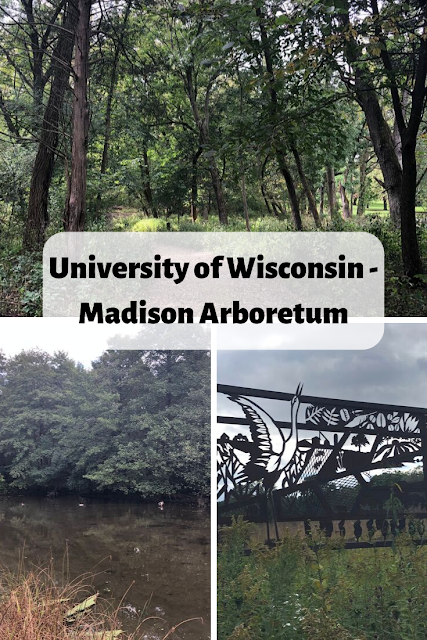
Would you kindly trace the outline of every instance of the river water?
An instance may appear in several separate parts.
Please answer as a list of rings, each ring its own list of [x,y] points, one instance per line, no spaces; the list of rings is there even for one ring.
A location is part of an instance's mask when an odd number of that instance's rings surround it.
[[[94,572],[93,585],[102,598],[111,599],[117,606],[122,601],[121,627],[128,631],[134,631],[141,617],[156,616],[165,621],[148,621],[143,628],[143,637],[152,640],[161,639],[171,627],[188,618],[203,617],[203,624],[196,620],[181,626],[173,638],[187,640],[207,640],[210,636],[210,522],[208,510],[168,503],[162,511],[154,504],[93,499],[81,501],[76,497],[46,499],[25,497],[21,498],[1,498],[0,503],[0,565],[15,570],[23,552],[26,567],[47,565],[52,557],[56,573],[62,577],[65,552],[68,547],[69,577],[74,579],[88,572]]]

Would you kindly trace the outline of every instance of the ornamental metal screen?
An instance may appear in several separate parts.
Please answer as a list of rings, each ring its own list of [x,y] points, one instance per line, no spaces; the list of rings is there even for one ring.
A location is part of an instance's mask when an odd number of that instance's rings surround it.
[[[384,543],[390,530],[397,527],[404,528],[406,516],[417,519],[427,518],[426,503],[427,490],[426,461],[427,433],[426,429],[427,409],[423,408],[316,397],[303,395],[303,385],[299,384],[294,393],[277,392],[231,386],[219,384],[218,392],[227,396],[232,403],[233,415],[218,415],[219,434],[218,443],[218,514],[220,523],[228,522],[232,514],[243,514],[247,520],[267,523],[267,532],[270,539],[269,522],[274,522],[278,539],[277,521],[319,521],[327,533],[333,520],[339,520],[340,533],[344,533],[347,520],[353,521],[354,534],[358,541],[362,534],[360,520],[367,519],[367,530],[380,529],[384,534]],[[377,472],[401,468],[406,463],[414,467],[421,462],[421,472],[415,480],[379,485],[371,481]],[[398,502],[401,506],[398,520],[389,517],[388,508],[393,487],[397,487]],[[275,409],[266,408],[274,403]]]

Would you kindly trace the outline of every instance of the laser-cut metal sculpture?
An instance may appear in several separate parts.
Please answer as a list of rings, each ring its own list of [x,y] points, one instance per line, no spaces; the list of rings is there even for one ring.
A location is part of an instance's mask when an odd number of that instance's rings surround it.
[[[390,487],[374,486],[370,484],[370,471],[400,467],[405,463],[423,462],[424,479],[419,482],[400,483],[403,502],[419,517],[425,515],[427,489],[425,467],[427,409],[302,396],[302,383],[293,394],[219,385],[217,391],[226,395],[239,409],[240,416],[218,416],[219,425],[229,425],[218,439],[218,506],[220,518],[234,510],[245,508],[251,519],[262,521],[269,511],[275,524],[278,538],[277,520],[339,519],[343,529],[347,517],[355,518],[355,537],[362,518],[384,518],[383,506],[390,492]],[[264,400],[281,400],[288,405],[290,422],[276,420],[262,405]]]

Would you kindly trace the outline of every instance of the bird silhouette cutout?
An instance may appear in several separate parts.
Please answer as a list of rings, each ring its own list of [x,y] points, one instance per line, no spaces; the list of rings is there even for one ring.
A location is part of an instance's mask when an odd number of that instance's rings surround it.
[[[282,428],[277,425],[273,418],[256,403],[242,396],[230,396],[231,400],[241,406],[248,423],[252,441],[240,433],[232,439],[231,443],[234,448],[250,454],[249,462],[245,465],[241,475],[238,479],[239,481],[246,480],[250,482],[261,481],[266,489],[272,489],[293,459],[298,445],[297,431],[298,427],[297,419],[303,385],[300,383],[291,402],[291,428],[290,433],[286,438]]]

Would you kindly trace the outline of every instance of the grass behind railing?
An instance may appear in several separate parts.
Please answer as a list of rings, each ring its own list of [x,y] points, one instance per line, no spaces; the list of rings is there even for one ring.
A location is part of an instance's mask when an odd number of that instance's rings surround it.
[[[427,600],[427,546],[417,545],[409,530],[397,537],[392,548],[376,548],[374,542],[369,549],[344,549],[344,540],[338,538],[327,539],[319,533],[310,538],[288,535],[272,550],[261,544],[251,544],[250,525],[239,519],[232,526],[222,530],[218,561],[218,640],[425,640],[427,636],[427,618],[425,614],[425,604]],[[251,546],[251,555],[245,555],[245,549]]]

